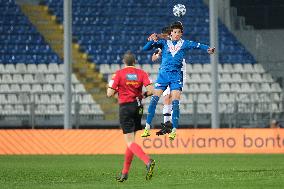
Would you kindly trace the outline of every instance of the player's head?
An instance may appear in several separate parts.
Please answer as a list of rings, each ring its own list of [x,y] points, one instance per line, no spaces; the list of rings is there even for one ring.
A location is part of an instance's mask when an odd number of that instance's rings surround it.
[[[127,66],[134,66],[135,62],[136,62],[134,54],[130,51],[127,51],[123,56],[123,63]]]
[[[171,36],[172,40],[179,40],[181,37],[183,33],[183,27],[182,23],[178,21],[179,22],[174,22],[171,26]]]
[[[162,28],[162,34],[166,34],[170,35],[171,31],[171,26],[167,26],[167,27]]]

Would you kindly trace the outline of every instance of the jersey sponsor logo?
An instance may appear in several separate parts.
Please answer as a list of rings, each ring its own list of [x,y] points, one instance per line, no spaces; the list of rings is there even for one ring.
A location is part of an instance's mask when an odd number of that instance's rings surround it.
[[[134,81],[136,81],[138,77],[137,76],[136,74],[127,74],[126,76],[127,80]]]
[[[173,57],[174,57],[176,53],[180,50],[182,45],[183,45],[184,40],[180,39],[177,43],[178,44],[174,45],[173,44],[171,40],[167,40],[168,50],[169,51],[170,51]]]
[[[126,85],[138,85],[140,83],[137,81],[128,81],[127,80]]]

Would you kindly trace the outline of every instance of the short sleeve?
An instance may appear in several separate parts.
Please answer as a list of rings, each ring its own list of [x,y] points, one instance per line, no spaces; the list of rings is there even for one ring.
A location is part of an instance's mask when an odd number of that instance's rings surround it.
[[[117,72],[114,74],[113,74],[112,78],[109,83],[109,87],[115,90],[117,90],[119,81],[119,73]]]
[[[152,84],[152,82],[148,74],[144,71],[142,72],[143,74],[143,84],[145,87],[151,84]]]

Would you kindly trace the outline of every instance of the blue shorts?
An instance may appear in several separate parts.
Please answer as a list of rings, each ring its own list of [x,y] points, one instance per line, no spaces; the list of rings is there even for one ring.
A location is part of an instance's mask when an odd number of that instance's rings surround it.
[[[159,89],[164,91],[169,86],[171,91],[174,90],[178,90],[182,91],[183,83],[183,76],[182,71],[162,71],[160,70],[158,74],[158,76],[155,85],[155,89]]]

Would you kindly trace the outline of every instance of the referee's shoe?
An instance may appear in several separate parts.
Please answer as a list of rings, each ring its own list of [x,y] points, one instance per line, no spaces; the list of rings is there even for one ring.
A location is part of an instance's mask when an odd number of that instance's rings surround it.
[[[153,171],[155,166],[155,160],[151,159],[150,159],[149,163],[146,165],[146,169],[147,171],[146,176],[146,180],[150,180],[151,179],[153,175]]]
[[[117,181],[119,182],[123,182],[127,180],[128,178],[128,174],[124,174],[120,173],[116,178]]]

